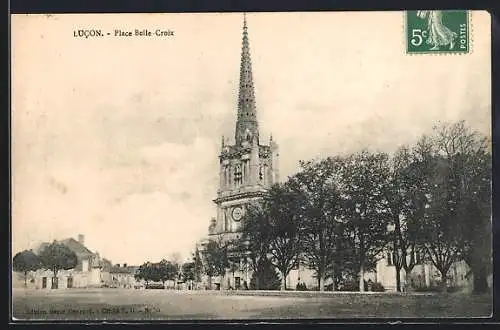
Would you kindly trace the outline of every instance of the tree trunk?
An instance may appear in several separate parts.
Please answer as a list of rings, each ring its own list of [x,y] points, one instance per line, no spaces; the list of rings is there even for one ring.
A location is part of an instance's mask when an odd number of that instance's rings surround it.
[[[208,275],[208,284],[209,290],[212,290],[212,276]]]
[[[318,277],[319,283],[319,291],[322,292],[324,291],[324,287],[325,277],[324,272],[321,272]]]
[[[54,277],[53,275],[51,286],[52,289],[58,289],[58,284],[57,275],[58,271],[55,267],[53,271],[53,273]]]
[[[360,292],[364,292],[364,267],[363,263],[361,263],[360,267],[360,271],[359,288]]]
[[[27,283],[28,271],[25,271],[24,274],[24,287],[27,288]]]
[[[440,290],[442,292],[446,292],[447,290],[447,275],[448,271],[440,271],[441,273]]]
[[[487,275],[486,268],[483,266],[479,266],[474,269],[472,269],[473,279],[473,285],[472,292],[476,294],[485,293],[488,291]]]
[[[411,292],[413,288],[412,289],[411,280],[411,270],[405,270],[405,292]]]
[[[282,291],[286,291],[286,276],[284,271],[281,271],[282,277],[281,283],[281,287],[280,290]]]
[[[396,266],[395,268],[396,272],[396,288],[397,292],[401,292],[401,268]]]

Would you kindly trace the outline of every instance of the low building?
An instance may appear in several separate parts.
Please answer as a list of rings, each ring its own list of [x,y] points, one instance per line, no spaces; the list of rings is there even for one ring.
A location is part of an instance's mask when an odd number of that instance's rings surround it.
[[[99,253],[93,252],[84,245],[84,235],[78,235],[78,239],[69,238],[55,242],[65,245],[77,255],[77,264],[75,268],[68,270],[59,270],[55,278],[52,270],[40,269],[30,274],[30,282],[38,289],[76,288],[97,287],[101,287],[101,259]],[[33,251],[38,254],[51,243],[44,242],[38,245]]]
[[[122,265],[118,264],[110,268],[109,275],[109,281],[105,282],[106,286],[117,288],[132,288],[142,283],[140,281],[136,281],[135,276],[139,268],[140,267],[134,266],[129,266],[126,264]]]

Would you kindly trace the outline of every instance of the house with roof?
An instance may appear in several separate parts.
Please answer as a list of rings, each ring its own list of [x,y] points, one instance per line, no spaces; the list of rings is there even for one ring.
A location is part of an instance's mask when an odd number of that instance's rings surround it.
[[[134,266],[130,266],[125,263],[123,265],[117,264],[110,268],[109,273],[109,280],[104,282],[107,286],[117,288],[132,288],[140,284],[140,281],[135,280],[135,276],[139,268],[140,267]]]
[[[68,270],[60,270],[57,275],[57,279],[53,279],[54,276],[51,270],[40,269],[32,274],[34,285],[37,289],[66,288],[75,288],[100,287],[103,280],[101,274],[103,266],[106,264],[97,252],[93,252],[85,246],[84,235],[79,234],[77,239],[71,238],[55,241],[66,246],[76,254],[78,262],[75,268]],[[35,253],[39,254],[46,247],[51,243],[43,242],[34,249]]]

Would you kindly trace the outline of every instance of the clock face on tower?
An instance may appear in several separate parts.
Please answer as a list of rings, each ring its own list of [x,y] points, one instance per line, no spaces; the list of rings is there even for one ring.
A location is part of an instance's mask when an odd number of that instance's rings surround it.
[[[243,216],[243,212],[242,208],[238,206],[238,207],[233,208],[232,213],[232,219],[237,222],[240,221]]]

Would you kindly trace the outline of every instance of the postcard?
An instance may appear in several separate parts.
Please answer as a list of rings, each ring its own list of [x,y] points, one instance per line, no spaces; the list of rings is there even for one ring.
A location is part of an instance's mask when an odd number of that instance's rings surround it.
[[[59,320],[101,321],[106,320],[244,320],[490,317],[492,312],[491,113],[491,20],[486,11],[450,10],[364,12],[288,12],[129,14],[16,14],[11,16],[12,286],[12,319],[16,321]]]

